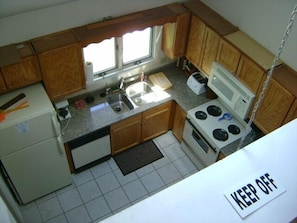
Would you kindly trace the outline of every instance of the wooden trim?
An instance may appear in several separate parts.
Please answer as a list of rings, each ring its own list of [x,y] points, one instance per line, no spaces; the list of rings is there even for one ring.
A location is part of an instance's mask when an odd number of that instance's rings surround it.
[[[72,30],[66,30],[64,31],[63,31],[44,36],[34,39],[31,40],[32,45],[34,49],[37,53],[40,53],[48,51],[78,42],[78,41]]]
[[[69,167],[71,173],[74,173],[75,169],[71,153],[70,149],[67,143],[64,144],[64,145],[67,159]]]
[[[90,24],[73,29],[74,34],[81,42],[82,46],[86,46],[91,43],[98,42],[113,37],[118,37],[128,32],[132,32],[136,30],[142,30],[148,27],[151,27],[159,25],[163,25],[167,23],[171,23],[176,22],[177,16],[186,12],[188,12],[181,4],[177,3],[171,3],[171,4],[133,13],[108,20],[102,21],[96,23]]]
[[[192,0],[183,3],[184,7],[191,11],[191,12],[199,18],[209,27],[222,36],[232,33],[239,30],[238,28],[228,21],[226,19],[199,0]]]
[[[123,16],[116,19],[112,19],[101,22],[90,24],[85,27],[89,30],[101,28],[105,26],[110,26],[114,25],[118,23],[126,22],[138,19],[141,19],[142,15],[140,14],[131,14],[133,15]]]

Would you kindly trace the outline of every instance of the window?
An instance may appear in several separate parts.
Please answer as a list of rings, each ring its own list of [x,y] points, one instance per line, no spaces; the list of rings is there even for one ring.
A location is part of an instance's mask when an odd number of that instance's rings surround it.
[[[116,66],[115,53],[116,55],[115,46],[116,46],[115,42],[115,38],[111,38],[98,43],[89,44],[86,48],[85,46],[83,50],[85,61],[94,63],[93,64],[93,72],[96,73],[101,73],[115,68]]]
[[[152,34],[151,36],[151,28],[148,28],[142,31],[136,31],[132,33],[125,34],[123,37],[123,63],[124,65],[130,63],[136,62],[142,59],[147,58],[151,56],[151,46],[150,48]]]
[[[84,58],[86,62],[93,62],[93,71],[94,75],[98,75],[100,77],[110,74],[115,73],[121,69],[128,68],[133,66],[138,65],[152,58],[152,28],[146,28],[145,30],[128,33],[119,38],[113,38],[105,40],[99,43],[93,43],[89,45],[83,49]]]

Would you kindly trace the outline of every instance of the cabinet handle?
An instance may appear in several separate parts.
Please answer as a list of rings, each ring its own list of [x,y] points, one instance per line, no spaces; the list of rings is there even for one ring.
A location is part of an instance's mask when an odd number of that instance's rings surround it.
[[[59,122],[57,120],[56,116],[56,112],[52,112],[52,122],[55,133],[56,137],[57,136],[61,135],[61,131]]]
[[[59,151],[62,156],[65,152],[64,144],[63,143],[62,136],[58,136],[57,138],[59,150]]]

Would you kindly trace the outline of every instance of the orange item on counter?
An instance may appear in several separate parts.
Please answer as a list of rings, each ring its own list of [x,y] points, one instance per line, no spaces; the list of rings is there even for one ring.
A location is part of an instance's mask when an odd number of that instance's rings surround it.
[[[6,119],[6,115],[14,111],[16,111],[24,108],[29,107],[28,101],[27,100],[23,102],[16,107],[11,109],[6,110],[2,111],[4,110],[0,110],[0,122],[4,121]]]

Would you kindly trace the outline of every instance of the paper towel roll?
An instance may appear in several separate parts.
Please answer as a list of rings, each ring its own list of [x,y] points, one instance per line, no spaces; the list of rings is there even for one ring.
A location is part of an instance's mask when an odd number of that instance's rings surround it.
[[[86,82],[89,83],[93,82],[93,64],[90,62],[86,62],[84,68],[85,68],[85,72]]]

